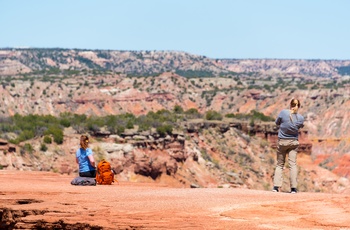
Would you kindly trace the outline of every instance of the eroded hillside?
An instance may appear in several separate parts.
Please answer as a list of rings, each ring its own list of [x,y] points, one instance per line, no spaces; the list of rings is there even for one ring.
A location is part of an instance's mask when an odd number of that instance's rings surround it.
[[[63,112],[101,116],[111,114],[131,113],[141,115],[162,109],[172,110],[176,104],[186,110],[194,108],[203,113],[212,109],[223,114],[233,113],[247,113],[254,110],[274,118],[282,108],[286,108],[291,98],[300,98],[302,105],[300,112],[305,116],[309,139],[313,146],[311,157],[314,163],[345,177],[349,176],[350,125],[349,120],[349,99],[350,89],[348,71],[350,61],[332,60],[227,60],[211,59],[182,52],[130,51],[117,51],[43,49],[9,50],[0,50],[0,74],[2,86],[0,88],[0,114],[2,118],[16,114],[50,114],[56,116]],[[214,143],[206,140],[205,144],[219,150],[211,152],[212,158],[225,158],[223,149],[214,147]],[[256,144],[257,148],[251,155],[256,155],[261,149],[261,144]],[[306,177],[316,171],[304,172]],[[230,171],[235,167],[222,169]],[[204,138],[204,133],[197,138]],[[250,141],[248,147],[253,148]],[[265,170],[270,167],[266,165]]]

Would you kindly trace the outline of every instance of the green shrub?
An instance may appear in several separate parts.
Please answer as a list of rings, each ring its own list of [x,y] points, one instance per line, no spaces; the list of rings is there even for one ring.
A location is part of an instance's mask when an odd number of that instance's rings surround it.
[[[178,114],[182,114],[184,112],[183,108],[179,105],[175,105],[173,110],[174,112],[174,113]]]
[[[252,109],[251,113],[250,113],[253,119],[257,119],[263,121],[274,121],[274,118],[267,116],[260,112],[253,110]]]
[[[115,132],[119,135],[123,133],[125,131],[125,127],[121,126],[116,126],[115,128]]]
[[[129,129],[133,129],[134,127],[134,122],[132,120],[128,120],[127,125],[126,123],[126,128]]]
[[[23,150],[26,152],[31,153],[29,154],[33,153],[34,150],[31,144],[27,143],[25,143],[23,147]]]
[[[188,109],[186,112],[185,110],[185,114],[191,115],[195,114],[199,114],[198,110],[194,108],[192,108]]]
[[[31,139],[35,137],[34,132],[30,130],[23,130],[20,134],[12,143],[17,144],[23,141],[25,141]]]
[[[167,125],[162,125],[158,127],[157,126],[157,130],[156,128],[158,134],[162,137],[164,137],[168,134],[172,134],[173,129],[172,125],[171,125],[165,124]]]
[[[52,140],[50,136],[46,135],[45,134],[43,141],[45,142],[43,143],[50,144],[52,143]]]
[[[186,110],[185,113],[185,117],[189,119],[193,119],[202,117],[202,116],[197,109],[193,108]]]
[[[43,142],[40,147],[40,150],[44,152],[46,152],[48,148],[47,147]]]
[[[62,144],[63,142],[63,130],[58,127],[52,126],[46,131],[45,130],[45,135],[49,135],[51,134],[53,136],[54,140],[57,144]]]
[[[205,116],[206,119],[209,120],[222,120],[223,118],[223,116],[219,113],[216,111],[211,110],[207,112]]]
[[[248,120],[252,121],[253,120],[268,121],[274,121],[275,119],[273,117],[267,116],[260,112],[253,110],[248,114],[243,114],[239,113],[235,114],[229,113],[231,114],[226,114],[225,117],[231,118],[235,118],[241,120]]]
[[[56,132],[54,135],[54,141],[58,144],[62,144],[63,142],[63,134],[62,130],[59,130],[57,134]]]
[[[67,127],[66,128],[71,126],[71,124],[70,120],[66,118],[62,118],[60,121],[60,123],[63,127]]]

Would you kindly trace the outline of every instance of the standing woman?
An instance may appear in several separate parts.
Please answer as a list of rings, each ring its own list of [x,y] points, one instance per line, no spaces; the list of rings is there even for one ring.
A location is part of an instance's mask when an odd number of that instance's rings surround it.
[[[89,143],[89,139],[87,135],[82,135],[80,138],[80,147],[76,152],[76,161],[79,165],[79,176],[82,177],[96,177],[96,168],[92,150],[88,147]]]
[[[300,107],[300,101],[297,99],[292,99],[290,103],[290,109],[285,109],[281,111],[277,118],[275,122],[279,127],[278,137],[277,156],[277,164],[275,169],[274,178],[274,185],[273,192],[278,192],[280,187],[282,186],[283,178],[283,170],[285,162],[286,156],[288,153],[288,163],[290,171],[290,177],[291,193],[297,193],[297,175],[298,173],[296,161],[297,159],[297,151],[299,146],[298,137],[298,133],[299,129],[303,127],[304,117],[297,112]]]

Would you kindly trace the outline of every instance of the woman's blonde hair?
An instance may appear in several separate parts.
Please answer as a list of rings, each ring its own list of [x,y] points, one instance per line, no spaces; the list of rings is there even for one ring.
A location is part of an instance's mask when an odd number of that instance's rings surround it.
[[[80,139],[80,143],[81,149],[82,147],[85,151],[87,149],[89,141],[89,137],[85,135],[81,135]]]

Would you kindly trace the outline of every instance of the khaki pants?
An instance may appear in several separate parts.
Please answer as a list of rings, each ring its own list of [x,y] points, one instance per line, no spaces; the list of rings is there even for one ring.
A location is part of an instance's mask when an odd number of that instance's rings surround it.
[[[288,155],[288,163],[290,171],[290,182],[291,188],[297,188],[297,176],[298,172],[296,163],[297,157],[297,152],[299,145],[299,144],[298,140],[292,139],[279,139],[278,141],[277,154],[277,164],[275,169],[274,180],[274,186],[281,187],[283,182],[283,170],[286,158],[287,153]]]

